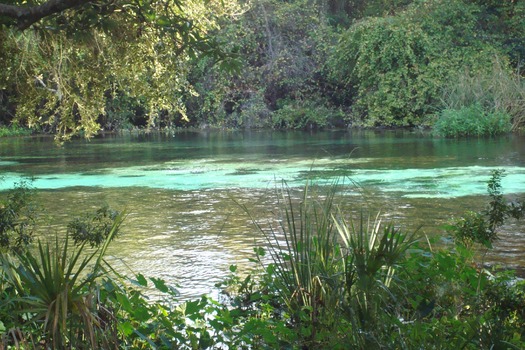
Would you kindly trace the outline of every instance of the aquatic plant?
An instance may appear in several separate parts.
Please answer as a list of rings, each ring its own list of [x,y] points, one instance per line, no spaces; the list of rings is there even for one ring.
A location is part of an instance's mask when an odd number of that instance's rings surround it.
[[[476,103],[469,106],[465,106],[458,109],[445,109],[440,112],[437,120],[433,126],[433,132],[438,135],[448,137],[475,136],[487,136],[507,133],[511,131],[512,125],[510,115],[503,111],[486,111],[480,104]]]

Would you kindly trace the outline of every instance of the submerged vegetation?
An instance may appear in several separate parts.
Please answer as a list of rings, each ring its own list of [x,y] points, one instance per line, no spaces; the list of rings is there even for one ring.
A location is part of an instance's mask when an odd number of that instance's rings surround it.
[[[254,221],[255,227],[268,239],[265,245],[254,247],[253,271],[238,271],[236,266],[230,266],[231,275],[216,287],[224,291],[219,301],[206,297],[181,303],[177,301],[177,291],[160,279],[136,275],[130,278],[118,273],[104,259],[104,254],[124,218],[104,206],[90,219],[76,219],[71,227],[84,227],[81,222],[95,229],[106,238],[91,240],[92,235],[79,236],[70,230],[68,235],[75,235],[74,246],[67,237],[63,243],[48,244],[40,242],[34,247],[2,252],[0,271],[0,346],[27,349],[43,347],[57,349],[133,348],[182,349],[327,349],[393,349],[459,349],[519,349],[525,347],[525,284],[510,272],[487,267],[479,259],[474,242],[490,248],[490,243],[498,238],[497,229],[510,218],[523,216],[524,202],[507,203],[501,194],[501,172],[495,172],[488,184],[490,200],[486,212],[467,214],[449,227],[456,238],[456,245],[438,248],[414,233],[406,233],[394,223],[384,223],[380,215],[370,216],[365,211],[351,212],[342,210],[337,193],[343,182],[326,187],[309,184],[297,192],[284,186],[278,194],[280,211],[268,222]],[[152,288],[164,296],[153,299],[147,298]],[[473,224],[467,219],[472,216],[477,218]],[[85,253],[88,244],[94,247]]]

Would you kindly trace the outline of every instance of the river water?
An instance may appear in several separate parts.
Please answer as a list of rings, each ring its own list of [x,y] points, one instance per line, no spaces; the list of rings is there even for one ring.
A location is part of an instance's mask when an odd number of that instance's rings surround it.
[[[37,197],[45,212],[41,217],[41,234],[52,236],[63,233],[68,220],[106,204],[128,213],[121,234],[108,253],[111,261],[123,273],[142,273],[148,276],[163,278],[178,286],[183,299],[214,291],[213,285],[227,275],[229,265],[236,264],[242,269],[249,269],[254,247],[264,241],[240,204],[245,206],[259,222],[275,220],[276,192],[284,180],[297,193],[307,181],[323,184],[338,180],[343,185],[338,199],[349,215],[363,211],[374,215],[377,211],[407,232],[419,228],[420,234],[432,237],[444,237],[443,223],[467,210],[482,210],[487,202],[486,183],[494,169],[504,169],[503,189],[509,200],[525,194],[525,137],[520,135],[455,140],[435,138],[420,132],[394,131],[252,132],[201,132],[108,135],[90,140],[74,140],[59,147],[49,137],[0,138],[0,190],[9,189],[23,177],[31,177],[33,186],[39,190]],[[525,225],[521,222],[510,222],[501,231],[501,239],[488,257],[489,262],[521,269],[525,266]]]

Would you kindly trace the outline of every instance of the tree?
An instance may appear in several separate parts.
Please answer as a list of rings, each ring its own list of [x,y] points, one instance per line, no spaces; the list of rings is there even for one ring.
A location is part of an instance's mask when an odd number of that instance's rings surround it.
[[[21,30],[25,29],[44,18],[64,11],[81,6],[89,2],[86,0],[50,0],[41,4],[30,6],[23,6],[16,4],[10,4],[0,3],[0,16],[4,16],[5,23],[9,25],[14,25]]]
[[[325,79],[322,70],[328,48],[335,40],[335,31],[329,24],[325,5],[305,0],[282,1],[278,0],[257,0],[250,3],[246,10],[237,20],[226,23],[216,35],[224,41],[235,47],[239,55],[240,73],[233,77],[218,69],[212,69],[207,65],[200,64],[192,69],[191,79],[199,94],[188,96],[186,104],[193,117],[192,122],[223,127],[246,128],[288,128],[323,127],[339,117],[338,110],[334,110],[323,94]]]
[[[423,118],[436,112],[436,107],[440,104],[441,89],[456,80],[456,75],[468,70],[472,74],[480,74],[492,70],[494,58],[498,56],[505,57],[497,45],[485,41],[478,28],[478,19],[479,7],[473,4],[469,5],[460,0],[430,0],[413,4],[403,11],[393,16],[367,18],[354,24],[342,34],[329,63],[333,80],[341,84],[346,95],[353,103],[353,112],[359,120],[355,122],[368,126],[413,126],[423,124]]]
[[[228,58],[219,43],[209,38],[207,33],[217,27],[217,18],[234,12],[236,5],[232,2],[211,2],[204,0],[163,0],[159,1],[109,0],[91,2],[83,0],[51,0],[26,7],[24,1],[15,0],[11,3],[0,3],[0,64],[5,68],[0,74],[0,87],[16,105],[15,120],[28,126],[55,130],[59,139],[66,139],[81,132],[90,137],[100,129],[99,117],[105,113],[108,101],[124,97],[130,98],[141,105],[146,112],[149,124],[154,126],[159,115],[186,118],[181,96],[182,91],[192,90],[185,77],[189,60],[201,54],[212,56],[216,61]]]

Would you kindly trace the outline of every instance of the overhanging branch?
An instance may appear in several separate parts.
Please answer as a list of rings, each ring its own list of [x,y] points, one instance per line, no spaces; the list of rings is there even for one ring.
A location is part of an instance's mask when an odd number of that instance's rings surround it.
[[[31,25],[48,16],[73,8],[77,7],[89,2],[89,0],[50,0],[40,5],[28,7],[12,5],[0,3],[0,16],[7,17],[13,19],[16,27],[21,30],[27,29]]]

